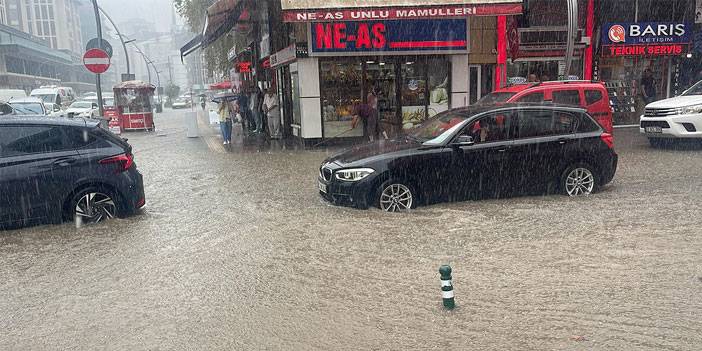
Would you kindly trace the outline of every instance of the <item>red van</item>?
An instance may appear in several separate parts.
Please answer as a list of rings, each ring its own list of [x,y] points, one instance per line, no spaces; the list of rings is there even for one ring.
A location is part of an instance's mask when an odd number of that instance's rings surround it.
[[[526,102],[533,103],[547,102],[551,103],[579,106],[585,109],[608,133],[612,133],[613,121],[609,95],[603,82],[579,81],[549,81],[551,82],[518,84],[500,88],[481,99],[478,103],[483,104],[496,104]]]

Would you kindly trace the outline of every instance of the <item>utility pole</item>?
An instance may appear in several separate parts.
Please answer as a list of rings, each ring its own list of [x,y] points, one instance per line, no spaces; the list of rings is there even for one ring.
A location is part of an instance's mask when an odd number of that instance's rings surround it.
[[[123,36],[114,22],[109,16],[102,8],[98,6],[99,11],[105,16],[112,25],[120,39],[124,51],[127,70],[127,74],[130,75],[130,65],[129,56]]]
[[[572,65],[576,36],[578,32],[578,6],[576,0],[567,0],[567,9],[568,21],[567,36],[568,34],[565,56],[565,70],[564,75],[566,80],[570,74],[570,70]]]
[[[101,21],[98,4],[97,5],[97,0],[92,0],[92,2],[94,9],[99,46],[100,44],[102,46],[103,37],[102,34]],[[96,73],[96,87],[98,100],[99,114],[101,118],[104,116],[104,110],[102,94],[101,79],[101,75]]]

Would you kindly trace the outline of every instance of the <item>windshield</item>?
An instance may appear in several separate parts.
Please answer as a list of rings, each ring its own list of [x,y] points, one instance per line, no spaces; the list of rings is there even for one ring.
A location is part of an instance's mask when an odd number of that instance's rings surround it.
[[[33,96],[41,99],[44,103],[48,103],[51,104],[55,103],[56,95],[57,94],[41,94],[37,95],[31,95]]]
[[[92,108],[92,103],[90,102],[86,102],[83,101],[79,102],[75,102],[69,106],[72,108],[76,108],[87,109]]]
[[[10,105],[14,108],[17,114],[36,115],[43,115],[44,111],[42,105],[38,103],[11,103]]]
[[[702,81],[699,81],[687,90],[680,95],[684,96],[701,95],[702,95]]]
[[[407,138],[429,145],[439,145],[445,143],[448,138],[453,134],[455,130],[461,126],[464,121],[470,117],[471,115],[452,112],[446,112],[448,113],[443,113],[427,121],[410,131]]]
[[[494,92],[485,96],[478,101],[478,104],[483,104],[487,105],[494,104],[503,103],[510,99],[513,96],[517,93],[507,92]]]

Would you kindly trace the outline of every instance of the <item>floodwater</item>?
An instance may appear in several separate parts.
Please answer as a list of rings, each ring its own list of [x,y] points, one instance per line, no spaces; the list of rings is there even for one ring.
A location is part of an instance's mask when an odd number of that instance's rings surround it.
[[[105,350],[444,350],[450,348],[461,350],[699,350],[702,346],[702,234],[702,150],[654,150],[631,128],[616,131],[621,166],[614,182],[593,197],[574,199],[551,195],[433,205],[405,214],[386,214],[376,210],[362,211],[331,206],[321,200],[315,190],[318,165],[330,151],[267,150],[224,150],[212,130],[201,139],[186,139],[181,114],[168,110],[157,119],[161,134],[127,134],[146,182],[147,208],[142,215],[76,230],[75,225],[42,226],[0,233],[0,350],[58,349]],[[438,267],[444,263],[452,265],[457,308],[450,312],[442,310]]]

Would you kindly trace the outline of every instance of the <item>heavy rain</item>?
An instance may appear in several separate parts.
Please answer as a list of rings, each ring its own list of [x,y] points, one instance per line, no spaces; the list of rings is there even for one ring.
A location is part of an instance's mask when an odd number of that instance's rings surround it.
[[[702,260],[699,255],[702,178],[702,53],[697,39],[702,28],[702,2],[695,0],[467,0],[457,1],[267,0],[49,1],[10,0],[0,5],[0,198],[0,349],[239,350],[545,350],[698,350],[702,344]]]

